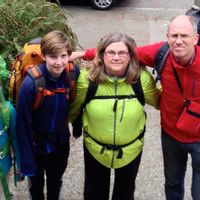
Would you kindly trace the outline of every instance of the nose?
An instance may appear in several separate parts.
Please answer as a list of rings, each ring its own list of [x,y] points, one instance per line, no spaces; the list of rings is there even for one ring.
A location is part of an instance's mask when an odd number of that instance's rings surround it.
[[[116,54],[112,57],[115,59],[121,57],[117,54],[119,53],[114,53]]]
[[[183,41],[181,35],[178,35],[176,41],[176,43],[182,43]]]
[[[56,60],[56,64],[61,64],[62,62],[62,60],[59,56]]]

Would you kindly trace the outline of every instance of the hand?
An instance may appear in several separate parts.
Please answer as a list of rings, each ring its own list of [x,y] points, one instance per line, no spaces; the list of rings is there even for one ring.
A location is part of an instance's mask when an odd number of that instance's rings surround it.
[[[14,176],[15,182],[17,182],[24,181],[25,177],[24,176],[21,172],[17,170],[15,173],[15,178]]]
[[[85,53],[84,51],[75,51],[77,52],[72,52],[72,53],[69,58],[69,62],[70,60],[71,62],[77,59],[82,59]]]
[[[77,118],[72,124],[73,130],[72,129],[73,132],[72,133],[75,138],[77,138],[81,136],[82,134],[82,130],[83,132],[82,127],[82,121],[81,116]]]

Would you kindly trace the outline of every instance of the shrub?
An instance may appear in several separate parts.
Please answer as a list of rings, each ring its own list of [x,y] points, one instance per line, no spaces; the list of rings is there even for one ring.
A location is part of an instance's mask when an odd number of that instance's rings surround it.
[[[78,43],[76,35],[72,30],[67,24],[67,18],[62,9],[58,4],[51,3],[45,0],[0,0],[0,53],[6,62],[9,70],[11,68],[11,64],[16,55],[21,51],[23,45],[28,41],[34,38],[39,37],[43,37],[44,34],[52,30],[61,30],[71,39],[72,43],[73,50],[75,50]]]

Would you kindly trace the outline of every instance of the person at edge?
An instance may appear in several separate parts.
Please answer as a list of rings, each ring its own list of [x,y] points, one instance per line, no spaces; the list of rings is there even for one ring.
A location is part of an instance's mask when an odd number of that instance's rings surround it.
[[[4,95],[5,91],[5,76],[6,78],[9,72],[6,67],[6,63],[0,54],[0,66],[1,70],[0,77],[0,200],[11,200],[12,198],[12,194],[9,187],[10,186],[12,181],[11,180],[9,172],[11,171],[11,167],[13,167],[14,171],[14,182],[16,186],[18,180],[19,182],[20,180],[20,160],[19,149],[16,134],[16,112],[11,102],[6,100]]]
[[[82,107],[87,92],[89,81],[94,81],[98,83],[98,87],[95,96],[103,96],[106,98],[91,100],[86,106],[82,115],[84,134],[84,155],[85,173],[84,200],[109,200],[109,194],[111,169],[114,169],[115,175],[114,187],[112,196],[112,200],[134,200],[135,181],[141,158],[144,140],[144,136],[146,120],[146,115],[143,106],[137,98],[133,98],[134,92],[131,83],[136,82],[140,76],[140,79],[146,103],[159,109],[159,100],[161,89],[157,88],[153,78],[148,71],[139,66],[136,54],[132,48],[136,42],[130,37],[122,33],[113,33],[104,37],[98,44],[96,53],[94,63],[89,70],[83,68],[77,81],[77,95],[70,110],[69,118],[73,122]],[[124,98],[119,97],[124,95]]]
[[[69,153],[69,140],[70,134],[68,124],[66,123],[69,111],[69,100],[66,99],[66,93],[57,93],[53,96],[46,96],[40,106],[35,110],[33,110],[33,104],[35,100],[35,96],[36,90],[34,81],[28,74],[22,83],[19,94],[17,109],[17,133],[21,155],[21,173],[25,176],[27,176],[30,183],[30,195],[33,200],[44,200],[45,196],[43,192],[45,179],[47,185],[47,200],[59,200],[59,194],[62,183],[62,177],[67,165]],[[41,50],[44,62],[40,67],[46,82],[46,88],[49,90],[53,90],[57,88],[62,88],[67,89],[68,85],[66,81],[66,65],[68,62],[71,51],[70,41],[61,31],[53,31],[46,34],[41,41]],[[79,75],[79,70],[76,65],[76,74]],[[43,178],[46,174],[46,179]]]
[[[192,164],[192,180],[191,193],[193,200],[200,200],[200,141],[200,130],[198,134],[192,132],[188,132],[177,129],[176,124],[179,116],[183,109],[184,103],[184,99],[176,80],[172,67],[174,67],[180,80],[186,98],[200,103],[200,48],[197,44],[199,37],[197,30],[197,23],[193,17],[184,15],[180,15],[171,19],[168,26],[167,37],[170,51],[161,74],[162,76],[161,80],[162,90],[160,106],[161,116],[161,136],[163,156],[164,160],[165,190],[166,200],[184,200],[184,181],[189,154],[191,156]],[[138,47],[135,49],[140,63],[152,67],[154,67],[155,56],[159,48],[164,44],[163,40],[162,42],[152,44]],[[88,49],[84,52],[74,52],[71,59],[80,58],[92,60],[95,54],[95,48],[91,49]]]

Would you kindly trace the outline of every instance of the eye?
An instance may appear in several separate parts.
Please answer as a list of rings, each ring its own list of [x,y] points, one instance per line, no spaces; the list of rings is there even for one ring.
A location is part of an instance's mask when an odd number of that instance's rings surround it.
[[[171,38],[176,39],[178,38],[178,35],[176,34],[172,34],[174,35],[170,35]]]
[[[124,51],[119,51],[118,54],[120,57],[126,57],[129,53],[130,52]]]
[[[106,54],[106,55],[110,57],[114,57],[116,53],[113,51],[108,51],[104,53]]]
[[[187,39],[189,36],[185,34],[183,34],[179,36],[183,39]]]
[[[58,56],[51,54],[53,55],[47,55],[51,58],[54,59]]]
[[[61,54],[62,59],[63,58],[65,58],[69,57],[68,53],[65,53]]]

